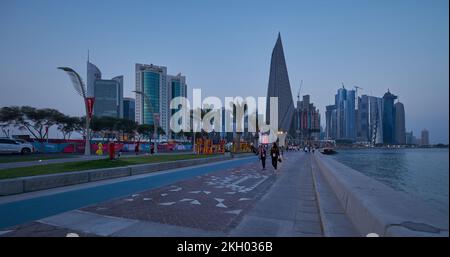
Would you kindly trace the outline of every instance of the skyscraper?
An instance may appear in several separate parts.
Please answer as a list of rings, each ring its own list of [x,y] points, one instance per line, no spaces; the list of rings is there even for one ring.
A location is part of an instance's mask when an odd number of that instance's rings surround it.
[[[426,146],[430,145],[429,138],[429,131],[425,129],[424,128],[421,132],[421,138],[420,145],[425,146]]]
[[[138,124],[154,124],[154,113],[158,113],[160,117],[159,121],[159,125],[167,134],[167,115],[168,109],[167,100],[165,100],[166,104],[162,104],[163,99],[162,95],[164,94],[167,98],[167,86],[166,82],[167,74],[167,68],[162,66],[157,66],[152,64],[148,65],[144,64],[135,64],[136,84],[136,91],[144,93],[140,94],[136,93],[135,118]],[[148,96],[148,100],[144,98]]]
[[[334,139],[336,139],[336,130],[337,126],[336,121],[336,106],[334,105],[329,105],[327,106],[326,107],[326,114],[325,112],[326,120],[325,135],[325,139],[329,140]]]
[[[126,119],[130,120],[135,121],[135,99],[133,98],[125,97],[123,100],[123,118]]]
[[[358,111],[357,116],[358,114],[357,131],[357,140],[360,141],[366,142],[370,141],[369,114],[369,96],[365,95],[360,96],[362,97],[358,97]]]
[[[356,136],[356,126],[355,99],[355,90],[347,90],[347,94],[345,102],[345,124],[346,122],[345,129],[345,138],[348,139],[355,140]]]
[[[405,135],[405,141],[407,142],[404,142],[408,145],[414,144],[415,143],[414,140],[413,132],[411,130],[410,132],[406,132]]]
[[[88,96],[95,97],[94,109],[93,110],[93,115],[99,117],[105,116],[119,118],[123,118],[123,76],[118,76],[113,78],[109,80],[102,79],[102,77],[100,69],[88,60],[87,63],[87,86]]]
[[[280,33],[278,34],[278,38],[272,52],[270,70],[267,97],[266,117],[266,121],[268,121],[270,117],[270,97],[278,97],[278,129],[283,132],[292,132],[292,122],[294,111],[294,107],[288,74]]]
[[[346,137],[345,131],[346,133],[345,110],[345,103],[347,95],[347,90],[343,87],[341,88],[340,88],[335,96],[336,116],[337,120],[336,133],[336,138],[334,139],[342,139]]]
[[[122,102],[123,90],[123,79],[116,78],[109,80],[105,80],[101,79],[95,80],[94,85],[94,94],[95,100],[93,112],[94,116],[101,117],[107,116],[109,117],[122,118],[123,116]]]
[[[315,107],[313,103],[310,103],[310,95],[303,95],[303,101],[297,101],[297,108],[295,109],[294,122],[294,129],[296,132],[295,137],[301,144],[306,140],[319,140],[321,127],[320,124],[320,115],[319,110]]]
[[[395,113],[395,143],[398,144],[406,144],[405,125],[405,115],[404,106],[401,102],[397,102],[394,107]]]
[[[180,74],[176,76],[168,75],[166,67],[162,66],[142,64],[135,64],[136,84],[136,91],[143,92],[144,95],[136,94],[135,117],[136,121],[140,124],[154,124],[154,120],[153,113],[159,113],[159,126],[164,130],[165,135],[160,137],[163,139],[167,139],[172,137],[172,132],[170,129],[170,118],[172,114],[170,107],[170,100],[177,96],[187,96],[187,88],[185,80],[185,77]],[[149,97],[148,101],[143,100],[145,96]]]
[[[383,97],[383,143],[388,144],[394,144],[395,142],[395,119],[394,100],[398,97],[390,93],[389,89],[388,88],[388,92],[385,93]]]
[[[94,86],[95,80],[100,79],[102,77],[100,69],[96,66],[90,62],[88,57],[87,66],[87,94],[89,97],[93,97],[94,95]]]
[[[370,96],[368,96],[368,105],[369,109],[368,112],[369,118],[368,116],[369,128],[369,141],[373,144],[382,144],[383,142],[383,102],[381,98]]]
[[[355,102],[355,90],[348,90],[344,87],[340,88],[335,96],[336,116],[336,139],[342,139],[355,140],[356,134],[356,125]]]

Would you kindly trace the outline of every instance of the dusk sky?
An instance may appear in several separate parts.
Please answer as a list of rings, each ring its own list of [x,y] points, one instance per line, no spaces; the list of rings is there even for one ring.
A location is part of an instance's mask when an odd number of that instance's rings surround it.
[[[356,85],[364,89],[357,92],[381,97],[389,88],[405,106],[407,131],[411,131],[420,138],[420,131],[425,128],[429,129],[431,143],[448,143],[449,125],[449,16],[447,0],[399,1],[392,0],[352,1],[157,1],[38,1],[0,0],[0,106],[21,105],[55,108],[68,115],[83,115],[84,109],[81,98],[74,91],[68,76],[56,67],[61,66],[73,67],[85,79],[87,54],[89,48],[91,62],[99,67],[105,79],[124,74],[124,96],[131,96],[135,86],[134,63],[141,63],[167,66],[169,74],[181,73],[186,76],[189,98],[192,94],[192,88],[202,88],[203,97],[216,95],[222,99],[226,96],[266,96],[269,76],[270,56],[279,31],[281,34],[292,91],[295,102],[300,82],[304,80],[301,94],[310,94],[312,102],[321,110],[323,128],[325,125],[325,106],[334,103],[334,95],[342,83],[351,89]]]

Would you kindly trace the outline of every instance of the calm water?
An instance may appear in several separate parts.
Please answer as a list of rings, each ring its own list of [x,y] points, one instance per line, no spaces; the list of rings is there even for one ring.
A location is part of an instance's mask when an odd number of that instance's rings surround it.
[[[332,155],[335,159],[344,164],[397,190],[405,192],[412,196],[427,202],[436,208],[448,214],[449,210],[449,149],[350,149],[348,150],[338,149],[338,154]]]

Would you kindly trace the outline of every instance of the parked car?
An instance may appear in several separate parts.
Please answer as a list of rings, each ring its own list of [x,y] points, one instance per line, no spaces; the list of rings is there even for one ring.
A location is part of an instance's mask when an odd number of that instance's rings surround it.
[[[0,153],[12,153],[29,154],[33,152],[34,152],[34,148],[31,144],[24,140],[7,139],[1,138],[0,139]]]

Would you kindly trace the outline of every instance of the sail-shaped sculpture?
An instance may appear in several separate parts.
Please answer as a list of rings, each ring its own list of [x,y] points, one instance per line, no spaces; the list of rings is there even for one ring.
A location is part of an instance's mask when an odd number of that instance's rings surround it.
[[[271,60],[269,80],[267,96],[266,119],[270,117],[270,97],[278,97],[278,130],[288,134],[291,130],[291,125],[293,117],[294,111],[295,111],[292,96],[285,58],[280,34],[278,34],[278,38],[275,45],[273,49]]]

